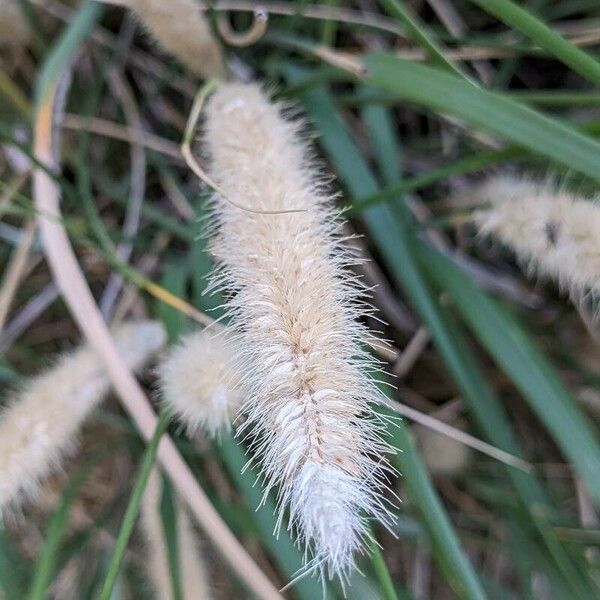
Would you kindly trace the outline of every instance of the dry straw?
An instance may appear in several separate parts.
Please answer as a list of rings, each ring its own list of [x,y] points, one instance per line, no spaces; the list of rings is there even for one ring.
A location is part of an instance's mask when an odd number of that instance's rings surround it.
[[[220,430],[228,430],[242,400],[239,380],[231,368],[230,353],[223,335],[203,330],[188,335],[171,351],[159,368],[162,398],[172,412],[187,428],[191,435],[199,428],[204,429],[210,436],[216,436]]]
[[[154,588],[154,595],[157,600],[167,600],[174,597],[164,524],[161,514],[161,504],[163,487],[159,471],[155,469],[151,474],[144,493],[141,509],[141,524],[147,543],[147,571]],[[176,535],[181,595],[181,600],[209,600],[213,597],[210,587],[205,565],[197,543],[195,533],[186,511],[179,501],[175,500]]]
[[[550,183],[506,176],[497,176],[468,191],[465,199],[468,204],[482,207],[472,212],[472,220],[482,234],[491,234],[512,249],[528,271],[554,279],[574,296],[589,292],[597,299],[600,295],[600,203],[595,199],[578,197]]]
[[[222,52],[212,32],[209,24],[198,4],[192,0],[125,0],[124,4],[133,9],[144,26],[165,51],[173,55],[190,70],[203,77],[224,77],[226,72]]]
[[[96,354],[89,347],[85,346],[61,358],[54,367],[28,382],[26,386],[9,404],[0,415],[0,513],[9,503],[16,505],[17,501],[34,493],[40,480],[59,464],[63,455],[73,446],[76,436],[84,420],[99,403],[109,390],[109,381]],[[140,370],[164,344],[166,339],[162,326],[153,320],[121,325],[116,331],[114,337],[120,355],[129,368]]]
[[[383,454],[389,450],[378,434],[381,426],[371,409],[371,402],[377,399],[377,391],[367,372],[374,366],[362,347],[369,334],[357,319],[367,310],[360,300],[365,290],[346,267],[358,260],[339,238],[339,227],[322,180],[299,136],[300,123],[282,118],[281,112],[256,85],[226,84],[219,87],[207,104],[204,139],[210,162],[210,175],[225,195],[214,198],[213,214],[215,229],[212,248],[219,265],[212,284],[226,293],[234,335],[237,373],[249,395],[242,409],[249,419],[241,428],[252,441],[251,450],[261,465],[267,491],[278,488],[278,528],[289,510],[288,528],[296,532],[298,541],[313,557],[308,566],[323,575],[346,577],[368,535],[366,516],[388,523],[390,515],[382,495],[388,467]],[[289,207],[302,208],[301,212],[283,214]],[[239,205],[252,207],[258,213],[240,210]]]

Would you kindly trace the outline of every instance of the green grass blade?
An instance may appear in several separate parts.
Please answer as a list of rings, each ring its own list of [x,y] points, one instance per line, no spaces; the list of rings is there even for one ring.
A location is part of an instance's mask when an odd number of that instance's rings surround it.
[[[424,268],[449,293],[462,316],[497,363],[510,377],[543,423],[581,476],[592,496],[600,505],[600,445],[595,433],[579,410],[575,401],[562,385],[547,360],[535,346],[514,318],[496,302],[479,289],[465,274],[448,259],[422,243],[419,247],[419,257]]]
[[[354,200],[352,204],[353,210],[360,211],[372,205],[385,200],[401,198],[402,194],[423,188],[451,176],[479,170],[487,166],[518,156],[520,150],[512,147],[504,149],[480,152],[436,169],[432,169],[423,174],[404,179],[395,183],[388,181],[388,187],[364,197]]]
[[[404,3],[402,0],[379,0],[379,2],[390,14],[396,18],[403,24],[407,31],[408,37],[414,41],[417,45],[421,46],[433,64],[450,71],[462,77],[465,77],[461,70],[451,61],[444,55],[444,50],[435,39],[433,35],[419,19]]]
[[[576,72],[595,84],[600,84],[600,64],[596,59],[567,40],[557,32],[531,13],[509,0],[471,0],[471,2],[479,6],[505,23],[524,34],[545,50],[556,57]]]
[[[31,114],[31,107],[28,99],[14,81],[0,68],[0,96],[4,96],[7,101],[26,119],[29,119]]]
[[[152,469],[154,465],[161,437],[166,432],[170,419],[168,412],[162,412],[154,433],[145,450],[141,464],[118,535],[106,578],[98,600],[110,600],[125,554],[128,543],[140,510],[143,494]]]
[[[600,143],[564,123],[532,109],[500,94],[478,88],[453,75],[388,54],[381,53],[364,56],[362,61],[368,71],[365,80],[369,84],[379,86],[397,95],[398,99],[409,101],[430,109],[457,117],[463,121],[499,136],[533,152],[590,177],[596,181],[600,181]]]
[[[413,502],[420,512],[433,544],[439,549],[436,555],[449,582],[460,598],[487,598],[478,578],[463,551],[445,510],[432,484],[426,469],[419,455],[406,425],[397,421],[397,425],[389,429],[392,445],[399,450],[392,458],[394,464],[401,472]],[[381,411],[392,419],[396,416],[388,408]]]
[[[179,310],[157,299],[155,303],[155,313],[162,322],[167,332],[169,340],[173,342],[177,339],[185,327],[187,317]],[[160,284],[163,288],[180,298],[184,298],[189,269],[187,264],[176,264],[168,264],[165,269]]]
[[[66,63],[70,58],[75,50],[91,31],[104,13],[104,6],[100,3],[90,0],[86,0],[79,8],[45,60],[37,78],[35,93],[35,105],[39,106],[47,94],[51,93],[58,81]]]
[[[80,490],[97,459],[93,457],[80,468],[63,493],[57,509],[51,519],[39,557],[33,573],[27,600],[43,600],[46,596],[46,589],[52,580],[58,560],[58,556],[61,544],[68,526],[68,519],[70,510],[78,495]]]
[[[161,475],[162,487],[162,493],[160,503],[160,512],[162,523],[167,556],[169,565],[169,569],[171,578],[172,600],[183,600],[183,595],[181,583],[180,562],[178,539],[176,501],[170,481]]]
[[[384,600],[398,600],[398,596],[395,589],[394,584],[386,564],[381,550],[374,537],[372,538],[369,549],[372,567],[378,582],[379,582],[382,595]]]
[[[0,596],[8,600],[21,600],[24,596],[24,591],[22,585],[24,580],[25,568],[26,562],[16,551],[12,546],[5,530],[0,527]]]
[[[398,183],[401,179],[401,159],[399,149],[399,145],[394,132],[395,124],[389,109],[379,105],[370,105],[364,107],[360,112],[363,121],[367,129],[375,157],[381,179],[386,185],[391,186]]]

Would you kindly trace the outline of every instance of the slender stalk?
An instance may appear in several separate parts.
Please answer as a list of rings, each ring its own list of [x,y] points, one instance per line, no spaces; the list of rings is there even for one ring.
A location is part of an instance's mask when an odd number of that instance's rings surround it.
[[[379,546],[374,536],[374,534],[370,546],[370,557],[373,570],[381,587],[380,588],[384,600],[399,600],[390,574]]]
[[[124,518],[120,528],[106,578],[100,594],[99,600],[110,600],[124,557],[129,540],[139,514],[143,495],[147,482],[156,459],[160,439],[167,429],[170,421],[170,414],[165,410],[160,417],[153,435],[144,453],[141,466],[132,491]]]

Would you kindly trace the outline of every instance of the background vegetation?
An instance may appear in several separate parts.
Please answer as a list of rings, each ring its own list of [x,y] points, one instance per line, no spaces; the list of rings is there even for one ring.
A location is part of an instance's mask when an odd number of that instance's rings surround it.
[[[318,136],[315,143],[326,172],[335,173],[352,228],[364,235],[359,242],[374,260],[363,271],[386,323],[371,322],[392,344],[382,358],[398,377],[385,392],[408,417],[390,428],[400,503],[394,533],[374,532],[383,550],[360,560],[364,576],[356,575],[347,590],[347,598],[593,598],[599,596],[600,449],[596,427],[600,411],[597,306],[588,298],[575,306],[552,285],[526,279],[509,250],[476,238],[457,199],[474,182],[497,170],[555,177],[562,185],[581,193],[595,193],[600,181],[600,62],[600,7],[597,0],[531,0],[518,5],[506,0],[398,0],[265,3],[269,16],[266,34],[243,48],[220,36],[233,73],[273,84],[277,97],[299,104]],[[203,294],[211,262],[199,232],[207,192],[181,159],[179,144],[199,81],[151,42],[128,11],[95,3],[20,2],[33,33],[27,49],[3,49],[0,76],[0,235],[4,290],[16,251],[33,239],[0,334],[0,379],[5,391],[42,369],[53,355],[80,342],[78,329],[60,297],[33,226],[36,215],[31,182],[34,109],[47,87],[68,71],[72,76],[62,123],[61,172],[52,177],[60,189],[63,220],[88,281],[106,317],[149,316],[162,320],[172,341],[194,326],[196,311],[218,310],[219,299]],[[5,598],[96,598],[105,582],[146,446],[114,397],[87,423],[79,451],[18,516],[6,516],[0,534],[0,587]],[[288,583],[302,562],[286,534],[273,538],[274,519],[269,505],[255,511],[262,495],[251,468],[243,472],[244,446],[228,434],[213,444],[201,435],[192,442],[172,423],[168,430],[220,514],[277,587]],[[113,598],[145,598],[143,544],[135,533],[120,563]],[[441,436],[433,438],[410,417],[424,415],[481,439],[490,446],[484,454]],[[203,538],[216,598],[244,597],[247,593]],[[215,25],[224,17],[240,32],[252,25],[251,2],[216,3],[217,10],[207,12]],[[315,580],[303,579],[284,595],[309,600],[322,594]],[[167,496],[163,513],[167,535],[175,534]],[[148,372],[144,383],[151,392],[156,379]],[[328,595],[340,597],[338,585],[331,584]],[[187,304],[175,306],[168,292]],[[126,285],[111,283],[120,274]]]

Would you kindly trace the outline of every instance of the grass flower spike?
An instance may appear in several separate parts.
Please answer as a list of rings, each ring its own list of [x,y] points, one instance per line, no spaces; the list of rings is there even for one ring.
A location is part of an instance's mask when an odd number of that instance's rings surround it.
[[[266,481],[266,490],[278,487],[279,527],[289,509],[288,527],[297,534],[298,543],[314,557],[308,565],[323,575],[344,577],[354,565],[355,553],[362,549],[367,533],[366,515],[386,523],[390,515],[381,494],[385,486],[387,445],[379,437],[380,426],[370,406],[378,394],[367,372],[374,366],[360,347],[369,334],[357,319],[367,308],[360,302],[365,290],[346,267],[357,259],[338,236],[339,227],[320,177],[299,134],[300,123],[283,118],[279,107],[270,102],[258,85],[224,84],[218,88],[207,104],[204,140],[210,163],[210,175],[227,197],[215,196],[213,212],[215,232],[212,248],[219,265],[212,284],[226,292],[234,335],[236,366],[248,395],[242,410],[249,419],[241,429],[250,435]],[[234,205],[251,207],[254,212],[241,210]]]
[[[144,492],[141,508],[141,525],[147,541],[148,558],[147,569],[154,588],[156,600],[166,600],[173,597],[171,575],[163,522],[161,515],[162,482],[159,472],[155,469],[151,474]],[[210,589],[208,575],[197,544],[193,527],[183,506],[175,499],[176,534],[179,564],[179,573],[181,588],[181,600],[210,600],[213,596]]]
[[[27,496],[34,492],[40,479],[50,473],[73,444],[74,439],[83,421],[100,402],[109,389],[109,382],[96,355],[86,346],[60,359],[56,365],[45,373],[33,379],[0,414],[0,512],[10,503],[23,496]],[[166,340],[165,333],[161,325],[153,320],[124,324],[116,330],[115,339],[121,357],[130,368],[139,369],[162,347]]]
[[[220,430],[228,430],[242,400],[239,380],[233,371],[228,348],[222,334],[216,334],[203,330],[188,335],[169,354],[159,368],[162,397],[176,417],[187,426],[191,434],[200,426],[211,436],[217,435]]]
[[[468,204],[485,205],[473,213],[472,219],[482,234],[491,234],[510,247],[529,270],[554,279],[564,288],[572,292],[591,292],[595,298],[600,297],[600,203],[596,200],[577,197],[548,183],[498,175],[468,193]]]
[[[199,4],[191,0],[125,0],[125,4],[135,11],[140,20],[153,37],[166,51],[174,56],[189,69],[198,75],[206,78],[214,76],[222,78],[225,74],[225,66],[221,49],[212,33],[209,23],[200,10]]]

